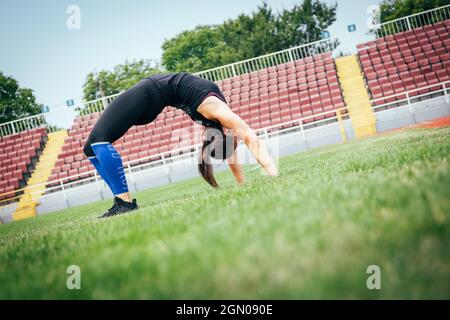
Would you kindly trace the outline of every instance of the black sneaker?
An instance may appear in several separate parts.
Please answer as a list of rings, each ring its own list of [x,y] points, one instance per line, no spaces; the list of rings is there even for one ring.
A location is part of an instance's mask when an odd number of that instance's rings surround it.
[[[138,206],[135,198],[134,200],[133,198],[132,202],[127,202],[115,196],[114,200],[114,204],[109,210],[99,217],[100,218],[105,218],[109,217],[126,213],[138,209]]]

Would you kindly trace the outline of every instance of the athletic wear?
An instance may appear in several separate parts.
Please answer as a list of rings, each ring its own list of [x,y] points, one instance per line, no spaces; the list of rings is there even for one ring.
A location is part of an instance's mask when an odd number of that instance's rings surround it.
[[[177,73],[179,74],[156,75],[149,78],[162,93],[165,104],[178,108],[186,112],[191,118],[193,120],[205,126],[219,128],[220,124],[214,121],[209,120],[203,117],[197,110],[199,106],[209,95],[213,94],[225,102],[226,101],[218,86],[214,82],[186,73]]]
[[[217,122],[206,119],[196,110],[207,96],[213,95],[226,102],[225,98],[219,88],[215,83],[187,73],[176,73],[178,74],[155,75],[141,81],[114,99],[100,116],[89,136],[84,147],[84,152],[115,195],[128,192],[128,188],[121,158],[119,154],[111,144],[121,137],[134,125],[143,125],[154,121],[166,106],[173,106],[184,111],[195,121],[205,126],[222,130],[221,125]]]
[[[114,195],[117,195],[128,192],[128,188],[125,174],[121,158],[118,152],[112,145],[107,142],[99,142],[91,145],[95,154],[95,161],[91,160],[92,163],[97,162],[101,167],[96,169],[102,177],[109,186]]]
[[[172,106],[180,109],[184,111],[196,122],[208,127],[212,127],[221,129],[221,125],[218,122],[209,120],[202,116],[197,109],[207,96],[213,94],[225,102],[227,102],[219,88],[215,83],[187,73],[177,73],[179,74],[156,75],[141,81],[128,90],[121,94],[109,104],[98,120],[89,136],[84,149],[85,154],[89,157],[95,156],[90,145],[97,142],[106,142],[113,143],[125,134],[130,127],[134,125],[143,125],[152,122],[163,110],[167,106]]]
[[[100,218],[105,218],[114,216],[126,213],[132,211],[139,209],[135,198],[134,200],[133,198],[132,202],[127,202],[115,196],[114,200],[114,204],[109,210],[99,217]]]
[[[90,157],[88,158],[99,174],[108,186],[110,190],[111,190],[113,194],[116,194],[114,190],[114,186],[110,183],[112,182],[110,181],[106,171],[105,171],[96,157]]]

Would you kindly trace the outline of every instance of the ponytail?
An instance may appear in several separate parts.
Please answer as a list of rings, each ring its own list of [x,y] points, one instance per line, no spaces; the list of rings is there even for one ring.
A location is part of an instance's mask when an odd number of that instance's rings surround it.
[[[211,158],[221,159],[224,160],[231,156],[231,155],[237,146],[237,140],[232,136],[228,136],[224,134],[223,130],[219,130],[214,128],[207,128],[205,134],[205,138],[203,142],[199,156],[198,169],[200,174],[206,182],[214,188],[218,188],[218,184],[214,176],[213,170],[213,166]]]
[[[218,188],[218,184],[214,176],[213,171],[213,166],[211,162],[210,154],[208,146],[213,142],[214,138],[213,136],[213,139],[209,140],[204,140],[199,157],[198,169],[200,174],[206,182],[212,186],[214,188]]]

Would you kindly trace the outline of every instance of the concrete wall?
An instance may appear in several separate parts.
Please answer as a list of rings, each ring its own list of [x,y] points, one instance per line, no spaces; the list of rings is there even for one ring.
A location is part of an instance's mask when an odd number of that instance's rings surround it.
[[[12,221],[12,215],[15,211],[17,207],[17,203],[13,203],[13,204],[2,207],[0,207],[0,222],[3,223],[8,223]]]
[[[448,116],[450,113],[450,104],[446,102],[446,98],[443,96],[442,96],[412,104],[410,109],[407,105],[391,109],[376,112],[377,124],[377,132],[383,132],[415,124],[420,123],[438,118]]]

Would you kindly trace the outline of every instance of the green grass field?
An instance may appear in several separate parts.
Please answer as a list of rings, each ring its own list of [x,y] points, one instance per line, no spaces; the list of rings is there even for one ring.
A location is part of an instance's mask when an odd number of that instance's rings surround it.
[[[181,298],[290,299],[319,298],[407,298],[450,298],[450,128],[435,129],[412,129],[311,151],[283,158],[280,162],[281,176],[272,180],[251,168],[246,168],[248,181],[246,187],[236,188],[229,173],[218,175],[222,188],[216,191],[197,179],[135,194],[142,208],[135,213],[105,220],[95,218],[110,206],[110,201],[96,203],[36,218],[0,226],[0,298],[108,299],[112,298],[153,299]],[[74,264],[81,267],[81,290],[67,290],[66,285],[66,267]],[[381,290],[368,290],[366,285],[368,265],[378,265],[381,269]]]

